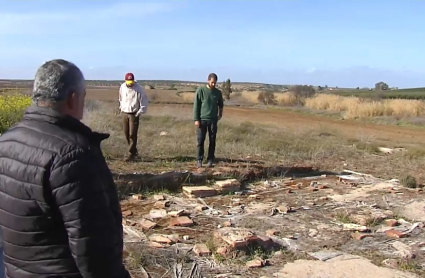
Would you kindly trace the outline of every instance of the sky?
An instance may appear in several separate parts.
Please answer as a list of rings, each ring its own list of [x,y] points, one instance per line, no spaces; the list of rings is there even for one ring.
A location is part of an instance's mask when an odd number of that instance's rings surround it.
[[[380,80],[401,88],[425,86],[425,22],[423,15],[425,8],[424,0],[237,0],[153,0],[145,1],[127,0],[123,1],[97,0],[0,0],[0,79],[33,79],[38,66],[51,59],[62,58],[75,63],[83,72],[87,79],[123,79],[126,72],[133,72],[138,80],[156,79],[205,81],[210,72],[215,72],[219,78],[219,82],[228,78],[237,82],[257,82],[275,84],[304,84],[349,87],[372,87]]]

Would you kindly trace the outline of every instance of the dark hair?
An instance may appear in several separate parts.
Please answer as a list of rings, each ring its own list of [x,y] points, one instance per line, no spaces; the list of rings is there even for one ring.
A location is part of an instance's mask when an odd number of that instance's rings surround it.
[[[218,79],[218,78],[216,74],[214,73],[210,73],[208,76],[208,80],[214,79],[216,82]]]

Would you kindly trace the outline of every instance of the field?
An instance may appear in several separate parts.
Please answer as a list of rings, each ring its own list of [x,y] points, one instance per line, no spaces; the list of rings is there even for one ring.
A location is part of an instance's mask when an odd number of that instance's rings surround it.
[[[196,139],[192,116],[193,92],[196,84],[176,85],[172,90],[167,82],[159,85],[151,81],[156,89],[145,89],[151,101],[147,114],[141,118],[138,147],[141,159],[134,162],[123,162],[126,146],[117,111],[117,85],[104,86],[96,84],[89,85],[84,122],[95,130],[112,134],[102,147],[117,184],[122,202],[125,232],[125,264],[134,277],[348,277],[398,277],[424,277],[425,205],[422,186],[425,182],[425,130],[422,126],[425,118],[425,110],[421,101],[409,100],[365,100],[361,98],[320,94],[300,101],[288,92],[275,93],[276,105],[266,105],[257,100],[262,88],[259,84],[235,84],[237,89],[225,103],[224,116],[219,123],[217,145],[217,165],[210,169],[195,169]],[[195,192],[189,197],[181,191],[196,189],[197,185],[216,190],[208,197],[203,196],[203,191]],[[28,83],[12,85],[8,83],[2,86],[29,92]],[[184,272],[182,276],[176,274],[181,266]],[[9,89],[3,96],[11,94]]]

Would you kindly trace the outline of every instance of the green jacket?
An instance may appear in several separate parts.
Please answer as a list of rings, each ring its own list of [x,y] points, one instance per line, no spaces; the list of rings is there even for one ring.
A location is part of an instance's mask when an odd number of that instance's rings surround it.
[[[218,121],[218,116],[219,108],[223,108],[223,98],[222,93],[219,89],[215,88],[211,89],[206,86],[200,86],[195,93],[193,111],[194,121]]]

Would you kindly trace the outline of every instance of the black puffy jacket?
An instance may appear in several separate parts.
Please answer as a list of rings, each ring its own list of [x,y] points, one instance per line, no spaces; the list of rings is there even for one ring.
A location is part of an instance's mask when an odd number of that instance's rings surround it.
[[[101,152],[100,142],[110,136],[106,134],[96,133],[79,121],[69,116],[63,117],[52,109],[33,106],[29,106],[22,121],[0,136],[0,222],[4,243],[4,260],[6,271],[6,277],[11,278],[90,278],[128,278],[129,274],[123,265],[123,237],[122,216],[116,189],[111,173]]]

